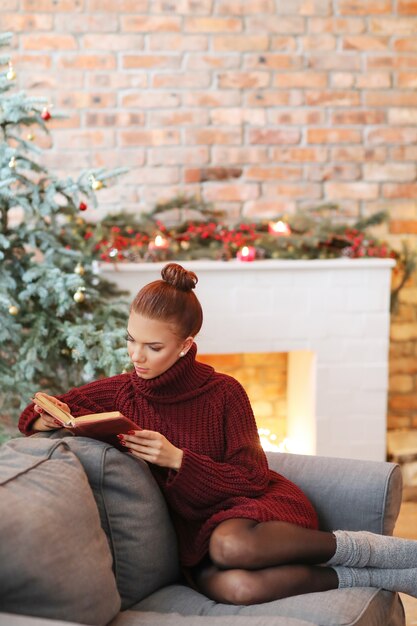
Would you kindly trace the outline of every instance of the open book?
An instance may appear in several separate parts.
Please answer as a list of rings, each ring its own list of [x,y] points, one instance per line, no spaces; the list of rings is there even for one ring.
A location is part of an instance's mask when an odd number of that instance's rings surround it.
[[[37,392],[32,399],[32,401],[51,415],[64,427],[69,429],[74,435],[93,438],[109,443],[120,449],[125,450],[124,446],[120,444],[117,434],[124,434],[131,430],[141,430],[141,428],[131,420],[118,411],[97,413],[74,417],[68,412],[58,406],[47,397],[47,395],[41,392]]]

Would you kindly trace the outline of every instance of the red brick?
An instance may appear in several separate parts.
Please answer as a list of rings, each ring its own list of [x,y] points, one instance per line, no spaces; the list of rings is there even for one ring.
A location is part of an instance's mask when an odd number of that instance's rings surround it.
[[[388,111],[388,123],[395,125],[413,125],[417,124],[417,107],[415,108],[393,108]]]
[[[274,125],[299,125],[297,126],[324,124],[326,120],[325,112],[323,110],[311,109],[303,109],[299,109],[281,110],[280,111],[274,110],[268,111],[268,122]]]
[[[251,125],[257,125],[261,126],[265,124],[266,118],[265,110],[260,108],[256,109],[236,108],[226,107],[228,108],[218,108],[210,110],[210,118],[213,125],[239,125],[243,123]]]
[[[197,144],[209,145],[220,144],[242,144],[242,134],[241,129],[229,129],[211,128],[209,127],[196,130],[192,129],[186,129],[186,144],[194,145]]]
[[[252,166],[246,172],[246,178],[249,180],[261,181],[286,180],[300,180],[302,177],[302,169],[299,167],[268,167]]]
[[[413,37],[408,37],[406,38],[401,38],[396,40],[393,44],[393,49],[397,51],[404,52],[417,52],[417,38]]]
[[[364,166],[364,180],[382,181],[380,182],[389,181],[412,181],[416,179],[417,170],[415,164],[409,163],[390,163],[386,164],[372,163],[366,163]]]
[[[194,168],[186,169],[184,173],[184,178],[185,182],[197,182],[218,181],[241,178],[243,172],[242,168],[232,167],[208,167],[206,168]]]
[[[402,146],[391,148],[390,153],[390,158],[395,161],[417,161],[417,145],[410,146]]]
[[[63,71],[58,74],[50,72],[40,72],[31,70],[31,72],[19,71],[19,86],[27,90],[31,89],[31,95],[33,95],[35,91],[42,96],[48,91],[60,90],[64,83],[67,90],[72,89],[76,90],[84,88],[84,76],[79,72]]]
[[[380,110],[361,110],[338,111],[331,114],[331,121],[332,125],[369,125],[382,124],[386,122],[386,115],[384,111]]]
[[[57,149],[67,148],[72,149],[78,149],[83,148],[88,149],[92,146],[105,148],[114,146],[115,143],[114,130],[91,130],[79,129],[75,132],[72,128],[69,132],[62,130],[54,134],[54,147]]]
[[[330,161],[351,162],[385,162],[387,159],[387,150],[385,147],[369,148],[362,146],[344,146],[331,149],[331,154]]]
[[[385,34],[399,37],[397,36],[411,35],[416,32],[416,25],[415,21],[404,17],[399,17],[395,16],[389,17],[373,18],[369,19],[369,32],[383,35]]]
[[[249,140],[250,144],[269,144],[273,145],[288,144],[296,144],[300,142],[301,136],[301,132],[298,130],[292,130],[274,129],[251,129],[249,132]]]
[[[268,87],[270,83],[271,76],[269,72],[254,71],[252,72],[229,72],[219,73],[218,79],[219,87],[222,89],[252,89]]]
[[[53,16],[46,14],[5,14],[1,16],[1,25],[2,31],[11,31],[15,32],[24,31],[30,31],[30,32],[42,30],[51,30],[53,26]],[[2,8],[4,8],[2,2]]]
[[[153,166],[166,165],[175,165],[179,164],[188,165],[203,165],[209,163],[209,150],[207,146],[179,147],[172,148],[165,146],[163,148],[155,147],[148,148],[148,163]]]
[[[152,33],[147,36],[147,40],[150,50],[154,50],[158,52],[171,51],[204,51],[208,49],[208,37],[204,35],[194,35],[178,33]]]
[[[98,112],[89,110],[85,116],[86,125],[90,128],[96,126],[107,126],[115,128],[139,126],[143,126],[145,121],[145,116],[143,112],[132,113],[124,111],[117,112],[103,111]]]
[[[15,53],[13,57],[14,66],[20,71],[25,69],[30,70],[48,70],[52,67],[52,62],[51,55],[27,54],[21,55],[23,54]]]
[[[306,179],[319,182],[338,180],[358,180],[361,175],[361,171],[359,165],[345,164],[315,164],[307,167],[306,172]]]
[[[196,72],[170,72],[165,74],[155,74],[152,78],[152,85],[154,88],[175,89],[191,89],[206,88],[210,85],[211,77],[208,73]]]
[[[417,59],[413,56],[403,56],[398,55],[394,56],[369,56],[367,60],[367,67],[369,70],[378,69],[384,69],[388,70],[397,69],[412,69],[417,67]]]
[[[376,51],[382,50],[385,51],[389,48],[390,44],[390,39],[386,36],[380,36],[382,37],[367,35],[355,35],[353,36],[344,37],[342,41],[342,48],[345,50]]]
[[[129,93],[121,97],[121,106],[131,108],[133,107],[149,109],[157,108],[168,108],[168,109],[180,106],[180,97],[174,93],[164,93],[162,98],[161,93],[150,91],[143,91],[138,93]]]
[[[275,4],[274,0],[218,0],[217,5],[217,11],[219,14],[232,15],[247,15],[256,14],[275,13]]]
[[[268,148],[260,147],[224,147],[214,146],[212,152],[212,159],[214,163],[227,163],[230,165],[256,164],[269,162]]]
[[[19,9],[18,8],[18,0],[3,0],[0,6],[0,12],[5,12],[15,10]]]
[[[180,135],[178,130],[154,129],[152,130],[135,130],[123,131],[119,133],[119,145],[123,146],[150,145],[148,146],[172,145],[176,145],[180,143]]]
[[[246,25],[248,32],[253,33],[259,32],[266,33],[274,33],[287,35],[290,34],[303,34],[305,31],[305,20],[301,17],[284,17],[277,15],[263,15],[265,16],[248,17],[246,21]]]
[[[205,126],[208,122],[208,112],[200,109],[191,109],[187,110],[182,108],[180,109],[175,109],[172,111],[152,111],[149,115],[149,122],[151,127],[155,127],[176,126],[180,127],[187,126]]]
[[[322,190],[321,185],[312,183],[299,183],[287,183],[289,184],[281,183],[276,184],[270,183],[264,183],[262,186],[264,192],[264,196],[267,200],[272,197],[277,198],[281,201],[286,198],[288,199],[303,198],[310,200],[321,198]]]
[[[85,76],[87,88],[93,89],[105,89],[118,91],[124,89],[133,89],[137,90],[145,88],[148,86],[146,74],[137,72],[133,73],[123,73],[118,71],[108,72],[96,72],[92,71]]]
[[[183,105],[191,107],[212,107],[233,106],[237,106],[241,104],[241,92],[238,90],[232,91],[211,90],[207,91],[197,91],[199,92],[186,91],[183,95]]]
[[[243,211],[243,215],[247,217],[270,218],[274,218],[285,213],[292,213],[295,211],[296,207],[294,200],[277,198],[272,200],[261,199],[258,200],[246,202]]]
[[[136,168],[135,171],[130,174],[132,178],[130,182],[133,184],[144,184],[146,185],[159,184],[163,185],[168,184],[177,184],[180,180],[180,174],[179,167],[145,167]],[[125,184],[129,182],[128,178],[126,175],[123,179]]]
[[[398,87],[403,88],[401,87],[408,88],[417,88],[417,72],[399,72],[398,74],[397,81]]]
[[[145,33],[154,32],[181,32],[181,17],[130,14],[132,15],[120,17],[122,31],[127,32],[141,32]]]
[[[374,92],[365,92],[364,95],[366,105],[376,107],[410,107],[417,106],[417,93],[413,91],[376,91]],[[416,86],[417,84],[417,73],[416,75]]]
[[[357,74],[346,72],[332,72],[330,77],[331,83],[331,87],[337,90],[344,89],[350,89],[354,87]]]
[[[417,128],[397,127],[393,128],[389,127],[383,128],[368,131],[367,140],[369,144],[409,144],[417,141]]]
[[[288,163],[295,162],[305,163],[312,162],[325,162],[328,158],[328,152],[327,148],[307,147],[280,147],[272,149],[271,155],[273,162],[284,162]]]
[[[197,54],[189,55],[185,62],[185,69],[190,71],[201,70],[207,71],[221,69],[236,69],[240,67],[240,58],[236,55],[215,55],[207,53],[205,54]]]
[[[246,35],[214,35],[212,38],[212,49],[216,52],[243,52],[247,51],[251,52],[258,51],[264,51],[268,49],[269,45],[269,40],[268,36],[263,34],[257,35]]]
[[[151,9],[152,13],[169,13],[167,12],[186,14],[210,14],[212,9],[212,0],[182,0],[178,1],[172,0],[152,0]],[[145,8],[144,12],[146,12]]]
[[[216,16],[214,17],[194,17],[186,18],[184,22],[184,32],[201,33],[217,33],[221,32],[228,33],[238,32],[242,31],[243,27],[241,19],[229,17],[220,17]]]
[[[417,194],[417,183],[400,183],[396,184],[392,183],[388,183],[383,186],[383,196],[386,198],[415,198]],[[391,221],[390,223],[390,229],[393,228]]]
[[[347,106],[360,106],[361,102],[360,99],[360,95],[357,91],[341,90],[336,91],[334,90],[307,90],[305,94],[305,100],[307,105],[312,106],[333,106],[331,107],[340,106],[344,107]]]
[[[79,114],[71,111],[67,112],[60,110],[60,113],[65,113],[65,118],[56,118],[52,117],[48,123],[48,127],[51,131],[55,129],[62,129],[79,128],[81,119]]]
[[[294,51],[298,48],[297,39],[295,36],[290,36],[280,35],[278,36],[271,36],[271,42],[270,49],[275,52],[276,51]]]
[[[259,196],[259,188],[257,184],[246,184],[238,183],[234,184],[226,183],[223,184],[219,183],[208,183],[205,187],[203,192],[205,199],[211,202],[223,201],[234,202],[234,201],[238,202],[255,199]]]
[[[267,91],[269,90],[253,91],[251,90],[245,94],[245,103],[247,106],[262,107],[291,106],[297,106],[301,105],[303,101],[302,92],[294,90],[290,91]]]
[[[382,89],[391,87],[391,81],[392,81],[390,72],[377,72],[374,70],[371,72],[357,75],[355,84],[356,88],[363,90],[370,89]]]
[[[314,70],[339,71],[347,71],[352,72],[359,71],[362,67],[362,60],[359,55],[334,54],[311,54],[309,60],[309,66]]]
[[[115,93],[93,93],[82,91],[60,91],[55,96],[57,107],[65,107],[77,109],[84,109],[89,107],[96,108],[107,108],[116,106],[117,96]]]
[[[88,50],[92,49],[97,50],[116,51],[123,50],[139,50],[144,48],[144,40],[142,35],[110,34],[101,33],[99,34],[92,34],[84,35],[82,39],[84,49]]]
[[[78,47],[75,38],[71,35],[65,35],[61,34],[57,35],[53,34],[36,34],[32,35],[21,35],[22,48],[25,50],[38,50],[42,51],[51,50],[53,51],[58,50],[74,50]]]
[[[348,143],[354,144],[355,143],[361,143],[362,139],[362,133],[358,130],[342,128],[311,128],[307,130],[307,139],[308,143],[317,144],[325,144]]]
[[[348,199],[368,200],[378,198],[378,184],[374,183],[358,182],[330,182],[325,184],[326,197],[331,200]]]
[[[122,59],[122,67],[128,69],[141,69],[152,70],[153,68],[162,69],[173,69],[178,70],[181,64],[181,60],[180,56],[164,55],[132,54],[125,54]]]
[[[325,51],[336,50],[337,40],[335,36],[331,34],[324,34],[319,37],[315,35],[306,36],[301,38],[301,46],[304,51]]]
[[[119,28],[118,15],[109,13],[102,14],[94,13],[84,13],[81,19],[79,14],[70,14],[57,14],[54,16],[55,20],[55,30],[58,32],[83,33],[108,32],[116,32]]]
[[[338,0],[337,4],[338,10],[341,15],[363,15],[365,16],[375,14],[388,14],[392,12],[392,5],[391,0]]]
[[[314,35],[315,34],[330,33],[334,35],[351,34],[358,34],[366,31],[366,23],[364,19],[356,17],[352,18],[328,17],[329,18],[317,17],[311,17],[309,21],[309,33]]]
[[[109,54],[92,54],[88,55],[84,54],[63,55],[58,58],[57,63],[58,69],[65,68],[71,68],[83,70],[92,70],[115,69],[116,65],[116,60],[114,56]]]
[[[268,53],[266,54],[246,55],[243,60],[245,69],[268,69],[272,70],[279,69],[296,69],[304,66],[304,58],[300,55],[290,54],[292,55],[274,54]]]
[[[315,72],[310,70],[310,71],[284,73],[278,73],[275,75],[273,83],[275,87],[282,88],[324,88],[327,86],[328,78],[327,74],[323,72]]]
[[[113,12],[118,13],[123,13],[127,12],[134,13],[145,13],[148,8],[148,0],[89,0],[89,10],[91,13],[95,12],[108,14]]]
[[[417,1],[415,0],[399,0],[398,5],[398,10],[399,14],[413,15],[417,15]]]
[[[78,0],[62,0],[58,3],[54,0],[21,0],[21,6],[20,8],[21,12],[67,12],[71,13],[76,12],[80,13],[84,8],[83,4]]]

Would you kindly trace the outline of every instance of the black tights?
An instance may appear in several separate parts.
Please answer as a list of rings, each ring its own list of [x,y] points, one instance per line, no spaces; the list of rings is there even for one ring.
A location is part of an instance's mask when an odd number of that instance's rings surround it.
[[[334,569],[318,565],[326,562],[334,555],[336,548],[336,540],[332,533],[308,529],[284,522],[274,521],[260,523],[247,519],[231,519],[223,522],[214,530],[210,540],[209,551],[209,562],[196,569],[195,580],[200,590],[206,595],[217,602],[248,605],[266,602],[290,596],[338,588],[338,581]]]

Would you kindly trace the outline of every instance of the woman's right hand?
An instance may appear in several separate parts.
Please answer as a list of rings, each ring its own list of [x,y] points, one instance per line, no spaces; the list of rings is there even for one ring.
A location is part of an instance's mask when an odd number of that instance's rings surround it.
[[[32,429],[38,431],[48,431],[63,428],[62,424],[51,415],[39,406],[35,404],[34,407],[35,412],[39,413],[39,416],[32,425]],[[63,403],[53,396],[45,394],[48,399],[59,407],[68,412],[70,412],[70,409],[67,404]]]

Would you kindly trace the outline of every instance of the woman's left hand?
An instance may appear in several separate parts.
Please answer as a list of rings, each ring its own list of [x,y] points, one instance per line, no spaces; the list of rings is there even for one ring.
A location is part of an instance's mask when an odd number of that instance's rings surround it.
[[[183,451],[172,444],[159,432],[147,430],[136,430],[119,436],[121,443],[129,450],[131,454],[150,463],[178,471],[181,466],[183,455]]]

